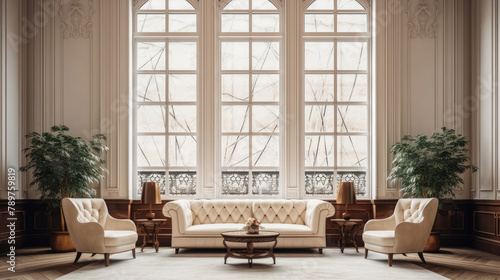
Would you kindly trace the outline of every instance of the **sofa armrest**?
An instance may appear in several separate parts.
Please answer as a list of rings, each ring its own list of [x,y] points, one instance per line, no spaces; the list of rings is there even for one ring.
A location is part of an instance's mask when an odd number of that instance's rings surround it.
[[[108,214],[107,219],[106,218],[105,230],[120,230],[137,231],[135,223],[131,220],[127,219],[117,219]]]
[[[365,224],[364,231],[383,230],[394,230],[396,226],[396,223],[395,216],[393,215],[389,217],[384,219],[372,219],[370,220]]]
[[[183,234],[188,227],[192,225],[193,222],[192,213],[189,201],[185,200],[177,200],[169,202],[163,207],[162,212],[164,216],[172,219],[172,235],[174,236],[178,235]]]
[[[86,222],[84,223],[74,220],[68,226],[69,233],[72,240],[78,252],[89,253],[105,253],[104,236],[104,229],[100,223],[94,222]]]
[[[326,218],[335,215],[335,209],[331,203],[325,201],[319,200],[309,200],[307,203],[305,222],[306,226],[310,227],[313,231],[314,235],[320,232],[324,234],[325,230]]]

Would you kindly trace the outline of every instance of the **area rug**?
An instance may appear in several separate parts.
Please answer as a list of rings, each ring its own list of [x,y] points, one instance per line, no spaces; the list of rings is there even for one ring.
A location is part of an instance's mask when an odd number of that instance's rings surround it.
[[[271,258],[253,260],[253,268],[248,267],[247,260],[230,258],[225,265],[223,259],[225,254],[224,250],[181,250],[179,254],[175,254],[173,249],[161,247],[158,253],[151,249],[146,249],[142,252],[137,252],[137,258],[133,260],[131,252],[111,255],[109,267],[105,267],[102,255],[94,257],[96,261],[58,279],[66,280],[75,279],[179,279],[235,279],[240,280],[289,279],[448,279],[412,263],[403,257],[395,259],[392,267],[388,267],[386,255],[370,252],[367,260],[363,258],[364,253],[358,253],[353,249],[346,249],[344,254],[337,249],[325,249],[323,254],[319,254],[317,250],[279,250],[276,254],[276,264],[273,263]]]

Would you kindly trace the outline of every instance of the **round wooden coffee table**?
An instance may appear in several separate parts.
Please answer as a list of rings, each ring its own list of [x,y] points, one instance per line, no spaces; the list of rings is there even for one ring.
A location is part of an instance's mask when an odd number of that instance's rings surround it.
[[[224,238],[223,243],[227,250],[227,252],[224,258],[224,265],[228,257],[248,259],[249,267],[252,267],[253,259],[267,258],[269,257],[273,258],[273,263],[276,264],[276,259],[273,250],[277,243],[277,238],[280,234],[276,232],[266,231],[261,231],[257,234],[248,234],[243,231],[236,231],[232,232],[227,232],[221,233],[222,237]],[[226,242],[247,243],[246,250],[244,248],[243,250],[233,249],[228,246]],[[264,242],[274,242],[274,245],[268,249],[266,248],[254,250],[254,243],[262,243]]]

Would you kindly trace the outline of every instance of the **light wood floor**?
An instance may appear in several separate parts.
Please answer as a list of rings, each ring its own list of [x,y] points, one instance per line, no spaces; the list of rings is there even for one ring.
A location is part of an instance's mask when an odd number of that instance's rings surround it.
[[[417,254],[410,254],[406,257],[399,255],[394,256],[394,266],[397,266],[398,261],[409,261],[427,269],[451,279],[500,279],[500,256],[487,253],[478,250],[466,248],[442,248],[440,252],[436,253],[423,253],[428,263],[424,265],[419,259]],[[99,261],[103,262],[103,255],[97,255],[91,258],[89,254],[83,254],[81,258],[77,264],[72,264],[76,253],[51,253],[50,249],[46,248],[31,248],[17,250],[16,263],[16,272],[13,273],[7,270],[8,266],[5,254],[0,258],[0,279],[28,279],[32,280],[55,279],[82,267],[95,261]],[[360,252],[365,251],[361,247]]]

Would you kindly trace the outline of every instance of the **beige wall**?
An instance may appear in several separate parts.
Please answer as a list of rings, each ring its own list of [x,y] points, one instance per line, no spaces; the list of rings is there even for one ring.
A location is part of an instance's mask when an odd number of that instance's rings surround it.
[[[477,78],[495,75],[498,82],[498,73],[491,64],[493,60],[498,70],[498,4],[493,0],[427,0],[426,6],[417,7],[419,0],[371,0],[371,6],[376,11],[375,62],[374,86],[376,94],[374,124],[376,161],[373,198],[392,198],[400,196],[396,186],[387,185],[386,178],[391,167],[390,146],[406,134],[429,134],[446,126],[466,135],[469,140],[475,132],[474,149],[478,150],[476,160],[480,160],[481,175],[474,177],[481,187],[481,192],[473,185],[472,198],[495,198],[496,178],[498,168],[497,131],[489,132],[484,126],[496,126],[498,105],[493,105],[489,110],[470,109],[471,93],[489,92],[489,100],[481,100],[481,104],[496,104],[498,92],[488,91],[492,84],[491,78],[485,87],[477,87]],[[130,198],[129,171],[129,71],[127,62],[129,58],[129,0],[80,0],[82,11],[91,25],[90,33],[76,32],[73,37],[64,38],[60,25],[67,20],[67,9],[71,1],[30,0],[18,20],[39,21],[25,51],[29,67],[23,73],[28,82],[26,90],[19,91],[19,97],[24,101],[16,107],[22,111],[25,105],[25,120],[18,121],[21,132],[47,130],[54,124],[65,124],[70,127],[72,134],[87,137],[101,131],[107,136],[111,151],[108,156],[108,167],[110,173],[98,189],[103,198]],[[466,184],[457,193],[458,198],[471,198],[471,178],[465,175]],[[427,28],[420,34],[420,25],[415,18],[420,10],[428,15]],[[2,164],[6,147],[5,134],[2,134]],[[31,188],[25,195],[31,199],[38,196]],[[480,42],[471,47],[471,42],[480,34]],[[6,132],[6,120],[2,117],[2,132]],[[492,53],[496,53],[496,60],[489,59]],[[474,32],[469,27],[473,20]]]

